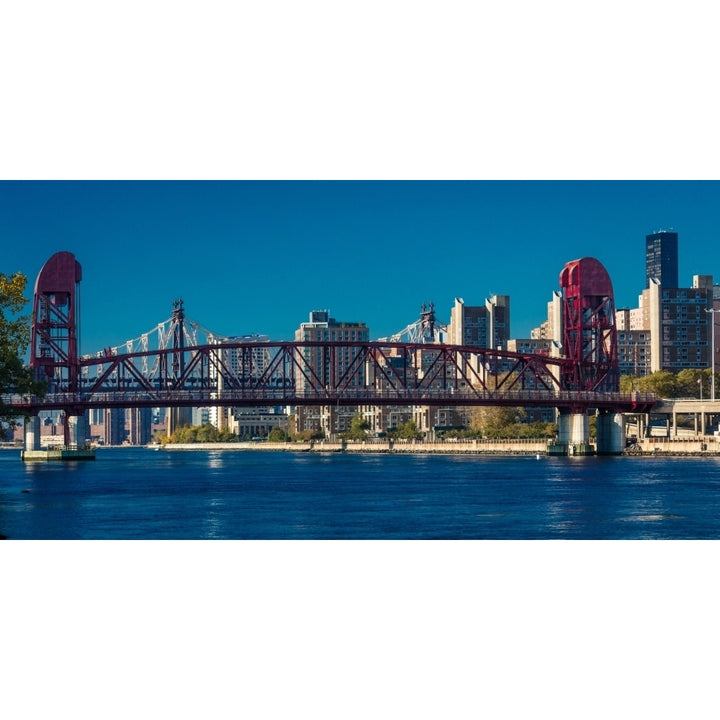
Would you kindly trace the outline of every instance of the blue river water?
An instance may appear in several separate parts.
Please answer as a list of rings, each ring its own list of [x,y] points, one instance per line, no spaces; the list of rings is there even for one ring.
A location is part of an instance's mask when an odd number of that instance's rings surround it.
[[[714,539],[720,537],[720,460],[711,458],[578,458],[473,456],[320,454],[259,451],[160,451],[133,449],[98,449],[96,461],[23,464],[18,451],[0,450],[0,534],[8,539]]]

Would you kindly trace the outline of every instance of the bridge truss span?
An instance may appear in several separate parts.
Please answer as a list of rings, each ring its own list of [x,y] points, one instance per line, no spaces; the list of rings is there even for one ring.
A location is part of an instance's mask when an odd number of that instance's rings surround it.
[[[643,397],[609,393],[565,391],[560,385],[563,363],[561,359],[453,345],[380,342],[230,342],[79,358],[76,385],[56,383],[44,398],[28,398],[13,403],[32,414],[42,409],[63,409],[75,415],[92,408],[136,407],[348,405],[436,405],[457,406],[490,405],[529,406],[633,408],[650,400]]]
[[[174,302],[172,317],[141,337],[91,356],[78,354],[79,284],[83,272],[71,252],[60,252],[51,257],[41,270],[35,286],[30,363],[36,378],[48,385],[45,397],[6,396],[0,399],[26,415],[36,415],[42,410],[61,410],[68,416],[78,416],[92,408],[181,407],[239,407],[329,405],[348,407],[375,406],[456,406],[496,405],[559,408],[562,412],[581,414],[592,408],[616,412],[647,412],[655,401],[655,396],[618,393],[616,337],[611,283],[603,266],[591,257],[568,263],[559,278],[565,293],[563,304],[563,358],[444,343],[444,327],[436,323],[433,305],[423,307],[420,320],[399,334],[380,341],[320,341],[270,342],[266,336],[221,337],[186,319],[181,299]],[[157,338],[157,349],[150,349],[149,335]]]

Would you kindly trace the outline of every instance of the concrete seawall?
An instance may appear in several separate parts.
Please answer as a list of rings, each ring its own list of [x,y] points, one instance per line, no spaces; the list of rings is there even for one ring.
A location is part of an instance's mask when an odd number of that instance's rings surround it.
[[[658,456],[664,455],[681,456],[685,455],[700,456],[720,456],[720,443],[715,436],[693,436],[691,437],[677,437],[673,438],[661,437],[652,437],[639,439],[636,444],[628,448],[625,454],[629,455]]]
[[[293,443],[281,443],[259,442],[166,444],[161,450],[174,451],[211,450],[227,450],[304,452],[327,453],[341,452],[354,453],[388,453],[441,454],[488,454],[525,455],[548,454],[548,440],[481,440],[450,442],[428,442],[396,441],[370,442],[330,442],[324,441]]]
[[[465,454],[488,455],[549,455],[548,440],[476,440],[453,442],[388,441],[378,442],[333,442],[323,441],[292,443],[249,442],[217,443],[167,444],[161,448],[168,451],[203,451],[217,450],[240,451],[266,451],[332,453],[401,454]],[[694,436],[683,438],[650,437],[642,439],[625,450],[624,456],[697,456],[720,457],[720,440],[712,436]]]

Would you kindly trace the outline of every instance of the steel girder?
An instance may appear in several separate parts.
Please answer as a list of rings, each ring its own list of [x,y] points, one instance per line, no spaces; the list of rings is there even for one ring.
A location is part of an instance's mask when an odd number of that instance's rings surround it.
[[[85,358],[78,360],[78,387],[58,385],[43,401],[29,399],[22,404],[37,409],[70,406],[77,410],[98,407],[309,405],[488,405],[492,404],[569,407],[573,398],[583,407],[630,407],[632,401],[618,393],[568,392],[559,386],[563,359],[451,345],[338,341],[334,342],[235,343],[206,345]],[[229,358],[236,357],[235,370]]]

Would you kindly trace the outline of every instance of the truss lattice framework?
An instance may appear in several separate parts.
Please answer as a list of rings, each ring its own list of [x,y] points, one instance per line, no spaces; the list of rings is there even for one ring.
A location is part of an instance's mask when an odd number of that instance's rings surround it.
[[[221,338],[185,319],[182,301],[175,301],[172,318],[157,326],[158,349],[149,349],[149,333],[96,356],[77,357],[78,286],[82,270],[72,254],[64,251],[53,256],[44,266],[36,282],[33,312],[31,364],[39,377],[49,380],[46,398],[8,398],[8,403],[30,414],[54,407],[76,415],[89,408],[162,406],[343,404],[348,405],[442,405],[455,406],[490,404],[552,406],[580,412],[592,406],[631,411],[652,406],[654,396],[621,396],[617,391],[617,352],[612,289],[606,270],[591,257],[567,264],[559,277],[564,291],[564,359],[439,343],[442,328],[435,320],[433,306],[423,307],[420,320],[406,329],[414,342],[387,340],[372,342],[282,342]],[[205,344],[196,342],[199,330],[208,338]]]
[[[575,407],[620,407],[633,409],[650,399],[636,395],[566,392],[560,385],[563,360],[459,346],[368,342],[312,342],[250,343],[183,347],[79,360],[79,381],[77,389],[59,386],[43,399],[24,398],[21,405],[30,412],[56,407],[78,413],[93,407],[313,405],[335,404],[349,406],[374,405],[507,405]],[[230,350],[245,359],[234,370],[226,359]],[[178,375],[178,352],[182,352],[181,371]],[[153,367],[152,375],[144,374],[143,367]]]
[[[617,391],[619,386],[619,373],[617,339],[612,283],[603,265],[595,259],[586,257],[566,264],[560,275],[560,284],[563,291],[563,353],[566,359],[562,382],[563,388],[568,390]]]

